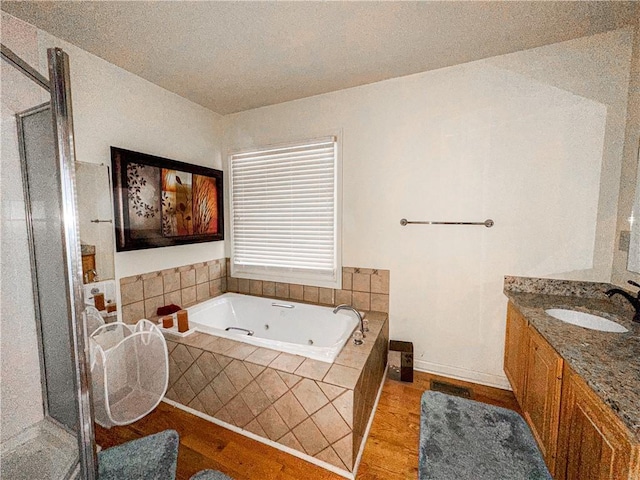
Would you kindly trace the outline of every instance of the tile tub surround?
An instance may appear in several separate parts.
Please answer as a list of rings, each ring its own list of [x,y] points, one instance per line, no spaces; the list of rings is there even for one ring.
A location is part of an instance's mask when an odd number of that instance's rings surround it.
[[[159,319],[156,313],[158,307],[171,304],[175,304],[185,308],[226,292],[227,272],[225,258],[153,272],[119,279],[123,322],[133,324],[143,317],[155,321]]]
[[[197,332],[184,338],[166,336],[170,354],[170,378],[166,398],[221,421],[298,451],[305,455],[330,464],[346,472],[352,472],[383,376],[387,358],[389,330],[387,315],[383,313],[367,312],[370,326],[364,345],[356,346],[349,340],[333,364],[326,363]]]
[[[608,289],[612,285],[595,283],[590,286],[585,282],[577,282],[576,290],[563,287],[559,290],[553,290],[556,280],[545,286],[542,278],[533,280],[542,287],[542,293],[514,291],[508,288],[505,281],[505,294],[518,308],[523,315],[589,386],[614,412],[637,438],[640,442],[640,325],[632,323],[632,310],[607,298],[601,288]],[[630,330],[626,333],[609,333],[590,330],[562,322],[551,317],[543,311],[548,308],[568,308],[601,315],[617,321]],[[580,295],[567,295],[573,291],[578,291]],[[589,291],[594,292],[592,297],[583,294]]]
[[[389,313],[389,294],[390,270],[349,267],[342,267],[342,289],[333,289],[303,285],[257,280],[241,279],[230,276],[230,267],[227,262],[227,271],[229,275],[227,279],[227,291],[236,293],[247,294],[322,305],[327,306],[335,306],[341,304],[349,304],[360,310]]]
[[[156,313],[158,307],[173,303],[184,308],[228,292],[239,293],[328,306],[335,306],[345,303],[363,311],[389,312],[389,288],[390,274],[389,270],[349,267],[343,267],[343,278],[342,289],[333,289],[294,284],[257,280],[240,279],[230,276],[229,258],[222,258],[205,262],[137,275],[120,279],[120,291],[123,323],[135,324],[142,317],[154,321],[158,320]]]

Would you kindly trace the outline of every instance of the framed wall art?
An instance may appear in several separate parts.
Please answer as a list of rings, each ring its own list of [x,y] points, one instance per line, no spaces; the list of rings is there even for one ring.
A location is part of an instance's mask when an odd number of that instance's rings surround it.
[[[223,175],[222,171],[114,147],[111,147],[112,170],[115,216],[116,250],[123,251],[224,240],[223,200]]]

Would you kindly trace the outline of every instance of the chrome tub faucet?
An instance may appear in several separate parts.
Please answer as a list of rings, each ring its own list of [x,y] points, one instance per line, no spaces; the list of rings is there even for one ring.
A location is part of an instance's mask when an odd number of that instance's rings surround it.
[[[357,346],[363,344],[363,338],[365,338],[365,331],[366,331],[363,318],[359,311],[353,307],[349,305],[345,304],[341,304],[334,308],[333,313],[336,314],[341,310],[348,310],[352,312],[357,316],[359,323],[359,335],[354,334],[354,342]]]

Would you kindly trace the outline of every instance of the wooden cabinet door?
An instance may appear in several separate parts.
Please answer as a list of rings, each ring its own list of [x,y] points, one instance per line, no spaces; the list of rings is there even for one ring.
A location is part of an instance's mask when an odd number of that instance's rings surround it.
[[[505,343],[504,366],[505,373],[511,385],[518,404],[522,407],[524,394],[525,376],[527,361],[528,340],[527,323],[525,319],[511,302],[509,302],[507,312],[507,319]]]
[[[522,407],[525,418],[531,429],[551,474],[553,475],[555,467],[560,411],[560,404],[562,389],[563,360],[541,335],[530,325],[528,331],[529,340],[528,345],[528,358],[525,385],[524,399]]]
[[[582,379],[566,366],[564,380],[560,435],[558,442],[558,463],[555,477],[560,480],[637,480],[640,476],[640,448],[622,423],[585,383]]]

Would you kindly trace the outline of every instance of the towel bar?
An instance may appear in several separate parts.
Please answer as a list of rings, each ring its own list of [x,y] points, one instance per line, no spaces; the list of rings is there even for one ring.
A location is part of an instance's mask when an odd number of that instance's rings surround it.
[[[411,224],[441,225],[483,225],[488,228],[490,228],[494,225],[494,221],[492,219],[488,219],[483,222],[450,222],[428,221],[409,221],[404,218],[400,220],[400,225],[405,226]]]

